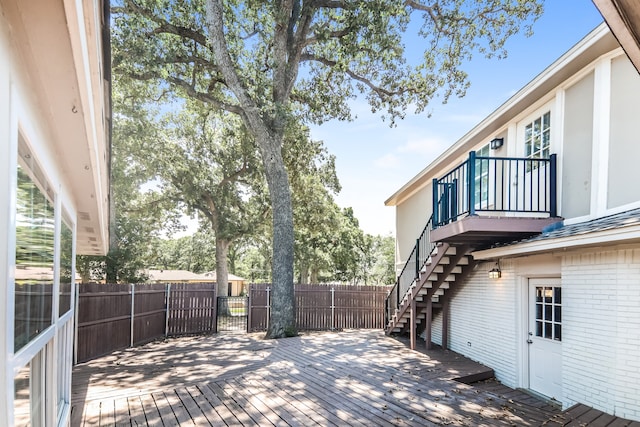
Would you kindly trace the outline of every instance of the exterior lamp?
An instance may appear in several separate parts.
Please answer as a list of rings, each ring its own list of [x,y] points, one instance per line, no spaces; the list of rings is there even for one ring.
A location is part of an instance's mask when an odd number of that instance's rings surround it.
[[[501,278],[501,272],[498,261],[495,265],[489,272],[489,278],[492,279],[497,279]]]
[[[504,138],[495,138],[490,141],[490,148],[494,150],[499,148],[502,147],[502,146],[504,142]]]

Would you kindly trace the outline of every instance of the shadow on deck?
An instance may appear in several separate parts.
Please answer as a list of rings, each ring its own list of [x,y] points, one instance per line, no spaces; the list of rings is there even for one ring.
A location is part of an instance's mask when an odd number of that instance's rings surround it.
[[[443,425],[466,426],[537,426],[563,419],[565,413],[526,394],[506,394],[516,392],[492,380],[469,385],[453,380],[487,370],[452,352],[434,351],[425,354],[407,350],[403,343],[374,330],[350,330],[338,333],[329,332],[311,333],[288,339],[264,341],[261,334],[186,337],[153,343],[137,348],[119,352],[76,366],[73,373],[72,416],[71,426],[127,425],[170,426],[248,425],[333,426],[426,426]]]

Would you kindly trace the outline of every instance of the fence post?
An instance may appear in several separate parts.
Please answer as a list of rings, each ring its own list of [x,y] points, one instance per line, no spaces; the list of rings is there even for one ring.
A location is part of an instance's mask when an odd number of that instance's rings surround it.
[[[469,154],[468,166],[467,171],[468,171],[467,184],[468,191],[469,209],[469,215],[471,216],[475,215],[475,181],[476,173],[475,169],[476,163],[476,152],[472,150]]]
[[[332,323],[331,321],[332,326],[332,330],[336,330],[335,321],[335,289],[333,286],[330,291],[331,291],[331,313]]]
[[[134,334],[135,312],[135,284],[132,283],[130,286],[131,288],[131,306],[130,327],[130,346],[133,347],[134,345]]]
[[[166,286],[165,299],[166,297],[165,312],[165,337],[168,337],[169,327],[170,304],[170,299],[171,285],[169,282]]]
[[[270,288],[268,285],[266,288],[266,300],[267,305],[266,309],[267,313],[266,323],[267,329],[268,331],[270,324]]]
[[[253,284],[249,284],[247,298],[247,306],[248,304],[247,311],[248,309],[247,316],[247,333],[251,332],[252,318],[252,298]]]
[[[217,333],[218,331],[217,325],[218,323],[218,302],[217,287],[218,289],[217,283],[214,283],[213,286],[213,311],[214,309],[212,323],[213,321],[213,333]]]

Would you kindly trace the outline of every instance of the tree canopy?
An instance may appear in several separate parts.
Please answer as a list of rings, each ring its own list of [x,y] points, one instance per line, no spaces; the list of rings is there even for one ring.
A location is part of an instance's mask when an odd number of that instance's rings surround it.
[[[437,95],[445,102],[451,95],[463,96],[469,84],[463,65],[475,54],[505,56],[504,45],[507,38],[519,31],[530,31],[532,22],[543,12],[540,0],[404,0],[280,0],[265,2],[208,0],[204,1],[146,0],[114,1],[114,72],[157,84],[158,90],[172,92],[178,96],[197,99],[217,109],[238,115],[258,146],[268,186],[273,214],[272,305],[268,337],[281,337],[296,334],[293,289],[294,235],[290,185],[281,150],[287,125],[298,118],[319,123],[330,118],[350,119],[349,100],[362,94],[373,109],[392,121],[402,117],[409,106],[421,113]],[[409,61],[405,40],[410,32],[424,51],[419,61]]]

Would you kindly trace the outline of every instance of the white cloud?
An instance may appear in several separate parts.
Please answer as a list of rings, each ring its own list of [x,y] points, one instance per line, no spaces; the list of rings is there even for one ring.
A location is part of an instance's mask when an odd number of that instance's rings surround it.
[[[374,161],[374,165],[379,168],[384,169],[397,169],[401,164],[400,158],[394,154],[389,153],[379,158]]]

